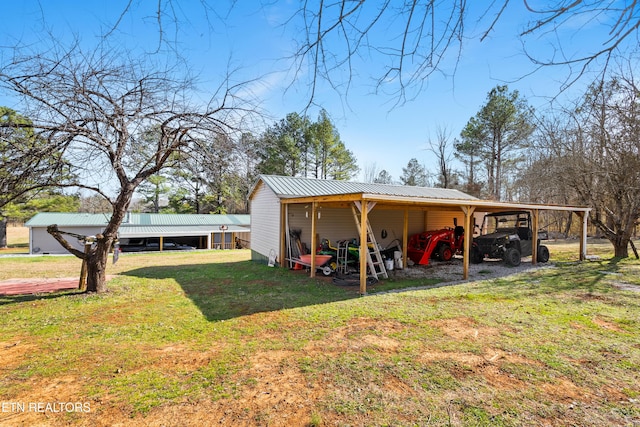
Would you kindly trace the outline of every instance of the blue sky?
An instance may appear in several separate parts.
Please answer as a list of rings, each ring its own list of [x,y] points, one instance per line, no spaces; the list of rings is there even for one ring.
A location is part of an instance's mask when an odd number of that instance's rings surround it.
[[[548,68],[529,75],[535,68],[522,53],[522,46],[516,35],[529,18],[520,1],[512,3],[490,36],[482,44],[476,40],[467,40],[455,73],[451,67],[446,74],[434,73],[412,101],[393,107],[394,98],[374,94],[366,57],[361,61],[348,98],[342,97],[325,85],[321,87],[317,101],[332,117],[347,148],[353,151],[362,170],[376,164],[377,170],[386,169],[397,181],[410,158],[416,158],[430,170],[435,170],[433,156],[427,149],[429,139],[435,139],[437,128],[446,128],[455,139],[464,125],[482,106],[490,89],[499,84],[509,84],[510,89],[517,89],[538,110],[544,109],[550,96],[555,95],[566,73],[566,69]],[[198,0],[174,1],[174,9],[164,10],[166,16],[175,15],[182,23],[178,30],[166,19],[164,29],[168,39],[176,39],[181,53],[201,80],[203,89],[216,87],[230,67],[236,70],[235,79],[259,79],[249,87],[262,102],[262,107],[271,114],[273,122],[294,111],[302,111],[306,105],[308,84],[305,76],[296,84],[291,85],[290,63],[284,60],[294,49],[295,29],[293,23],[286,23],[300,3],[293,1],[237,2],[230,11],[228,1],[215,1],[217,15],[205,12]],[[86,47],[98,44],[100,35],[112,28],[127,3],[122,0],[98,1],[93,0],[77,1],[64,0],[46,1],[24,0],[3,4],[3,24],[0,30],[0,44],[4,47],[20,43],[31,44],[35,50],[50,38],[49,33],[66,41],[77,35]],[[158,46],[158,28],[154,13],[157,2],[136,0],[113,34],[111,42],[134,52],[153,52]],[[531,49],[543,55],[550,39],[556,38],[565,42],[565,46],[576,51],[593,47],[594,37],[607,29],[600,21],[582,18],[569,24],[567,29],[535,40]],[[582,81],[561,96],[574,97],[585,87]],[[0,93],[0,105],[15,106],[13,101]],[[477,34],[485,27],[469,28],[471,34]],[[316,118],[318,108],[309,110],[310,117]]]

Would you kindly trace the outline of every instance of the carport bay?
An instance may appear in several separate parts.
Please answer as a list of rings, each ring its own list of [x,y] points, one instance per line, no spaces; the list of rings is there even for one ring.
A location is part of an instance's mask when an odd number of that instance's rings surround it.
[[[454,225],[454,217],[458,225],[464,226],[463,278],[467,280],[469,273],[469,254],[476,218],[490,212],[496,212],[508,210],[529,210],[532,215],[533,241],[537,240],[539,229],[539,215],[541,211],[552,210],[574,212],[581,220],[580,251],[579,256],[580,260],[586,259],[587,220],[590,209],[585,207],[496,202],[474,199],[445,199],[418,197],[395,196],[365,193],[346,194],[289,198],[280,198],[281,238],[279,260],[287,260],[287,234],[290,229],[301,229],[302,240],[307,243],[311,254],[310,277],[316,276],[316,264],[315,250],[322,239],[337,240],[355,237],[358,242],[367,242],[367,225],[369,223],[378,243],[385,248],[399,240],[401,246],[403,265],[407,265],[407,244],[409,236],[430,229]],[[360,257],[360,294],[366,294],[367,266],[365,257]],[[352,212],[355,203],[362,208],[357,210],[360,227],[358,228]],[[536,263],[537,254],[534,244],[532,262]]]
[[[527,210],[532,213],[532,238],[537,239],[539,224],[539,213],[546,210],[573,212],[581,218],[580,259],[586,259],[586,233],[589,208],[574,206],[564,206],[518,203],[506,203],[482,200],[454,189],[432,188],[330,180],[271,175],[260,175],[249,194],[251,217],[252,260],[264,262],[269,261],[284,266],[289,264],[288,242],[289,230],[297,229],[310,252],[311,277],[316,275],[317,261],[315,255],[318,246],[322,239],[335,240],[355,238],[362,254],[362,245],[369,235],[385,248],[397,240],[401,241],[403,265],[406,265],[409,235],[444,227],[453,227],[455,217],[458,225],[464,228],[463,278],[467,280],[469,273],[469,250],[476,220],[485,213],[500,211]],[[365,295],[367,279],[366,257],[360,257],[360,292]]]

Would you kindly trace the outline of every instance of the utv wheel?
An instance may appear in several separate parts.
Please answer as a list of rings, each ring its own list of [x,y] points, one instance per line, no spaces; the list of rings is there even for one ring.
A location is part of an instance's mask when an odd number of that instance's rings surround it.
[[[440,260],[443,261],[449,261],[453,257],[453,253],[451,248],[448,244],[444,244],[440,246],[438,254]]]
[[[478,248],[474,247],[472,247],[470,253],[470,262],[475,264],[479,264],[483,262],[484,255],[483,257],[483,255]]]
[[[515,248],[508,248],[505,253],[504,256],[504,260],[506,264],[510,266],[515,266],[513,267],[520,265],[521,261],[521,255],[519,251]]]
[[[550,257],[548,248],[542,245],[538,247],[537,256],[537,261],[543,263],[544,263],[548,262],[549,258]]]

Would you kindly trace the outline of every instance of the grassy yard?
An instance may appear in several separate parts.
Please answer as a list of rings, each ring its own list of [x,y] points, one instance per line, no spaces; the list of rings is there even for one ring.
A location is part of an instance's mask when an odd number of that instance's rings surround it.
[[[600,251],[601,261],[575,263],[576,244],[551,243],[552,256],[557,265],[506,277],[432,289],[385,293],[389,289],[434,284],[421,278],[375,285],[367,297],[359,297],[357,286],[337,286],[325,278],[310,279],[304,272],[271,268],[248,261],[248,251],[199,251],[195,253],[128,254],[107,272],[114,276],[105,295],[84,295],[71,292],[49,295],[0,297],[0,425],[111,425],[358,426],[542,426],[640,425],[640,293],[640,262],[612,259],[606,245],[590,247],[590,254]],[[72,257],[0,258],[0,278],[77,275],[80,263]]]
[[[29,253],[29,228],[22,226],[17,226],[9,225],[7,228],[7,248],[0,248],[0,255],[5,254]]]

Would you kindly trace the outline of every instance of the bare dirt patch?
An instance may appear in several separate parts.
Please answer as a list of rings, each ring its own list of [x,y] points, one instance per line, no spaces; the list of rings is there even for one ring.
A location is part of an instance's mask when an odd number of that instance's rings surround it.
[[[24,355],[36,350],[38,346],[27,342],[23,339],[17,338],[11,341],[6,341],[0,342],[0,373],[4,370],[9,371],[20,365],[23,361]]]
[[[624,332],[624,330],[614,323],[611,322],[601,317],[593,317],[593,322],[597,325],[603,328],[618,332]]]
[[[200,401],[162,407],[154,410],[145,417],[138,416],[126,422],[127,425],[138,426],[181,425],[186,426],[215,425],[230,425],[244,427],[260,425],[308,425],[315,402],[323,398],[324,388],[306,380],[295,362],[296,353],[288,351],[257,351],[249,361],[250,368],[240,374],[237,380],[238,387],[233,396],[215,401]],[[116,421],[116,414],[110,414],[110,420]],[[179,420],[179,423],[173,422],[167,420]]]
[[[496,329],[480,325],[473,319],[465,317],[459,317],[461,318],[447,319],[440,319],[427,322],[431,325],[440,328],[444,333],[453,338],[458,339],[477,339],[481,336],[483,337],[496,335],[500,332]]]
[[[317,341],[313,343],[305,348],[305,353],[309,355],[316,353],[329,354],[341,354],[350,351],[358,351],[363,349],[372,347],[379,351],[388,352],[396,351],[400,344],[397,340],[388,336],[406,328],[398,322],[377,320],[368,318],[357,318],[351,320],[347,325],[335,329],[331,334],[321,341]]]
[[[172,345],[159,349],[146,351],[149,360],[153,362],[154,366],[163,370],[182,372],[191,372],[207,365],[220,351],[219,345],[216,349],[211,349],[203,352],[199,351],[195,351],[184,345]]]

